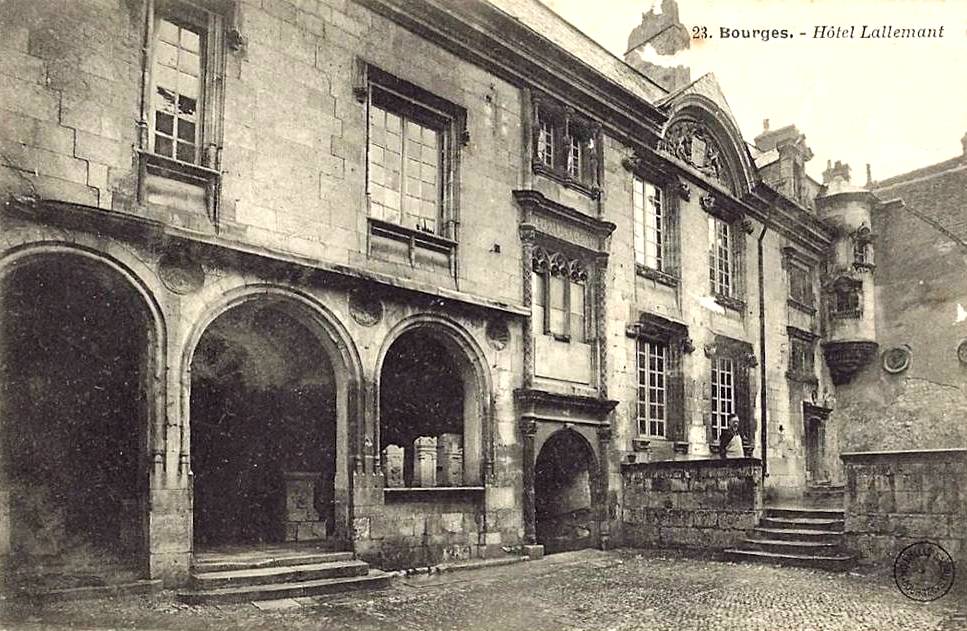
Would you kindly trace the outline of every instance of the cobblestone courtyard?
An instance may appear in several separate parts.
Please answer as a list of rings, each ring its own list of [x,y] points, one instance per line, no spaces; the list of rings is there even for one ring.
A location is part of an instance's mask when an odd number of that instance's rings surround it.
[[[54,604],[36,610],[5,604],[0,626],[11,629],[250,629],[405,630],[491,629],[532,631],[565,629],[732,630],[942,630],[967,629],[965,596],[949,594],[934,604],[913,603],[898,592],[889,575],[878,573],[835,574],[810,570],[727,563],[687,558],[668,552],[623,550],[612,552],[588,551],[555,555],[540,561],[501,567],[397,580],[391,589],[339,596],[215,606],[177,605],[171,592],[146,597]]]

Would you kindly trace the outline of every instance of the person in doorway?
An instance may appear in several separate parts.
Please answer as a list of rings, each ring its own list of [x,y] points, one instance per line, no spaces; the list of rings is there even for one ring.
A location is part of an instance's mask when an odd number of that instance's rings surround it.
[[[729,417],[729,426],[720,433],[719,446],[719,458],[739,457],[740,458],[744,456],[743,447],[743,438],[740,429],[740,423],[736,414]]]

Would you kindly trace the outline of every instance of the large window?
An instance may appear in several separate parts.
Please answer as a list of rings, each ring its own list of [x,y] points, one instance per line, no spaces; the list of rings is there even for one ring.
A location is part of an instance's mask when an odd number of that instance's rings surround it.
[[[709,267],[710,287],[712,294],[718,296],[731,297],[735,296],[735,261],[733,241],[734,237],[732,225],[721,219],[710,215],[708,219],[709,231]]]
[[[154,153],[188,163],[196,164],[200,162],[201,130],[201,108],[204,103],[203,87],[205,83],[204,48],[206,44],[204,27],[183,18],[163,13],[156,20],[152,75],[153,79],[151,129],[151,148]],[[184,17],[191,17],[190,11]]]
[[[213,223],[217,223],[220,174],[221,115],[225,57],[225,18],[220,14],[188,1],[172,0],[147,0],[152,19],[147,25],[148,56],[145,68],[138,139],[139,173],[137,196],[140,203],[165,206],[187,212],[205,212]],[[173,193],[172,180],[178,180],[177,193]]]
[[[442,174],[445,121],[424,111],[402,98],[378,87],[373,87],[369,109],[368,188],[371,215],[378,219],[428,233],[438,234],[441,228],[443,195],[442,186]]]
[[[570,260],[560,253],[550,254],[542,249],[538,248],[533,259],[532,281],[533,285],[533,319],[534,333],[538,335],[549,335],[559,341],[585,343],[589,337],[587,320],[587,303],[586,296],[588,275],[581,262],[575,259]]]
[[[638,390],[637,399],[637,418],[639,435],[665,438],[666,434],[667,405],[668,401],[668,385],[667,374],[668,346],[661,342],[639,339],[637,345]]]
[[[788,266],[789,284],[789,296],[794,302],[806,307],[813,307],[815,302],[811,271],[806,267],[794,262],[790,261]]]
[[[667,237],[664,202],[660,188],[652,183],[635,176],[633,182],[634,236],[635,258],[636,264],[658,271],[665,271],[666,265],[665,255]]]
[[[800,337],[795,337],[790,334],[790,346],[789,365],[787,375],[791,379],[799,381],[815,381],[814,348],[814,343],[810,340]]]
[[[714,357],[712,361],[711,382],[711,420],[712,438],[717,441],[722,431],[729,426],[729,418],[736,413],[735,362],[732,358],[722,357]]]

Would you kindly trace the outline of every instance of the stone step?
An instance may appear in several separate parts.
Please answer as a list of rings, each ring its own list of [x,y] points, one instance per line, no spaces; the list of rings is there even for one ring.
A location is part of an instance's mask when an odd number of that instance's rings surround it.
[[[842,533],[833,532],[822,530],[787,528],[778,528],[756,527],[753,532],[756,537],[771,540],[802,541],[808,541],[825,543],[840,544],[842,540]]]
[[[202,573],[263,568],[332,563],[354,560],[354,553],[350,551],[330,552],[314,552],[287,550],[279,551],[255,551],[243,554],[222,554],[212,553],[196,554],[192,563],[192,569],[194,573]]]
[[[334,578],[366,575],[370,567],[367,563],[357,560],[341,560],[341,561],[285,566],[274,566],[233,570],[199,572],[193,571],[191,577],[191,584],[194,589],[205,590],[230,586],[259,585],[278,583],[303,582],[327,578]]]
[[[768,552],[785,553],[808,555],[818,554],[823,555],[838,552],[839,544],[811,541],[796,541],[762,538],[748,538],[743,540],[741,550],[756,550]]]
[[[261,600],[270,600],[323,595],[350,591],[385,588],[391,583],[393,575],[377,570],[370,570],[368,575],[332,578],[285,583],[250,585],[178,592],[178,599],[185,604],[214,604],[237,603]]]
[[[855,561],[854,557],[840,554],[831,554],[827,555],[809,554],[779,553],[755,550],[729,549],[725,551],[726,558],[732,561],[743,562],[757,562],[791,566],[817,568],[838,571],[845,571],[854,565]]]
[[[844,520],[844,510],[840,507],[827,507],[813,506],[791,505],[789,506],[765,506],[765,515],[769,517],[792,518],[827,519],[833,519]]]
[[[799,529],[808,529],[822,531],[837,534],[842,534],[845,523],[843,519],[800,518],[772,517],[763,517],[760,522],[760,526],[770,528]]]
[[[12,591],[10,595],[14,598],[27,600],[37,603],[54,603],[72,600],[82,600],[104,598],[114,598],[126,596],[160,592],[163,588],[162,581],[158,579],[146,579],[127,582],[123,582],[100,585],[49,589],[30,587]]]

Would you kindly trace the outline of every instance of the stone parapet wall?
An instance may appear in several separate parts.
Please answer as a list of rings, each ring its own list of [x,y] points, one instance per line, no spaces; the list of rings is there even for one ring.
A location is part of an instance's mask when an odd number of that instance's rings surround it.
[[[758,523],[762,508],[762,467],[759,458],[738,458],[622,464],[624,498],[621,514],[622,540],[625,545],[648,547],[685,547],[711,549],[724,549],[737,543]]]
[[[910,543],[926,540],[939,544],[956,560],[967,560],[967,492],[961,488],[967,480],[967,449],[937,449],[910,451],[857,452],[841,454],[846,477],[845,509],[846,546],[862,560],[880,563],[892,563],[897,553]]]

